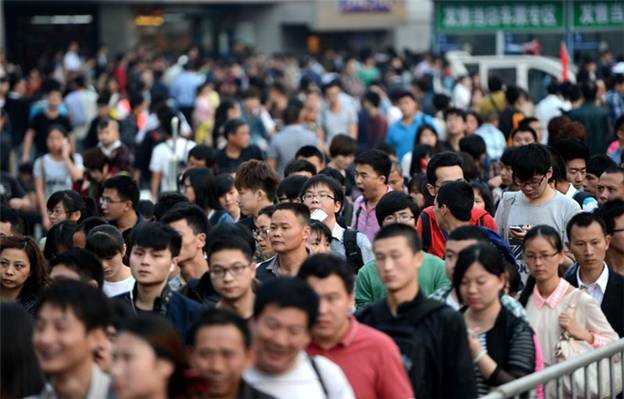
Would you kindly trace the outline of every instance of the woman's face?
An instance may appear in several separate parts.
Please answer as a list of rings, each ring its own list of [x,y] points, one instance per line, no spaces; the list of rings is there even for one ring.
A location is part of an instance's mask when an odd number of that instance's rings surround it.
[[[118,399],[141,398],[166,396],[168,380],[173,373],[174,368],[171,362],[157,357],[152,347],[142,339],[130,333],[122,332],[115,340],[112,365],[110,372],[112,379],[112,386]]]
[[[429,145],[433,147],[435,147],[437,143],[437,135],[429,129],[425,129],[420,133],[419,140],[419,144]]]
[[[51,153],[60,153],[62,150],[63,142],[65,138],[62,132],[57,130],[50,131],[46,140],[48,151]]]
[[[48,209],[48,214],[50,221],[51,225],[54,225],[68,219],[69,215],[67,211],[64,207],[62,202],[58,202],[52,209]]]
[[[472,134],[476,131],[479,126],[478,121],[475,116],[471,114],[467,114],[466,119],[466,128],[467,134]]]
[[[538,236],[527,241],[524,247],[524,258],[530,273],[537,282],[547,281],[553,278],[558,278],[558,270],[559,266],[563,261],[563,254],[556,249],[549,240],[541,236]]]
[[[187,177],[183,180],[183,184],[180,189],[181,193],[190,201],[188,202],[195,203],[196,201],[196,195],[192,186],[189,178]]]
[[[219,198],[220,205],[227,211],[231,213],[239,213],[239,194],[236,188],[232,186],[229,191],[228,191]]]
[[[473,189],[474,195],[474,203],[473,207],[479,209],[485,209],[485,203],[482,196],[480,191],[476,189]]]
[[[273,256],[275,253],[272,247],[270,242],[269,237],[270,226],[271,220],[269,216],[264,214],[257,217],[254,223],[256,228],[256,240],[262,252],[263,256]]]
[[[500,292],[505,286],[505,276],[497,276],[489,272],[478,262],[474,262],[465,273],[460,285],[460,290],[462,302],[474,310],[482,310],[486,309],[497,301]]]
[[[31,273],[31,266],[26,252],[20,249],[6,248],[0,254],[0,286],[5,290],[16,291],[20,291],[23,287]]]

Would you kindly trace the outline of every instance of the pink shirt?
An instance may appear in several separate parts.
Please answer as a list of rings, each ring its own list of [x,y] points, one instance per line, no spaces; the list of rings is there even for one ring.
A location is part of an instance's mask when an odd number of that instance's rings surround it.
[[[355,396],[359,399],[371,399],[386,398],[401,399],[414,397],[410,381],[404,368],[398,348],[392,339],[386,335],[372,328],[358,322],[352,316],[349,321],[350,325],[345,335],[332,349],[325,350],[313,343],[308,346],[307,351],[310,355],[323,355],[341,367],[353,389]]]

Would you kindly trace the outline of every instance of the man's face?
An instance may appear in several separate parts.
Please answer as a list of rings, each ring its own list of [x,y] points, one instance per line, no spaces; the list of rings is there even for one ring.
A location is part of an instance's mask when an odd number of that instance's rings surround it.
[[[595,270],[598,268],[602,268],[609,245],[610,241],[610,237],[605,235],[601,227],[596,221],[585,227],[575,225],[571,228],[568,246],[574,257],[579,264],[581,268],[588,270]]]
[[[390,174],[389,177],[389,184],[392,188],[394,191],[403,192],[404,188],[404,181],[403,177],[399,172],[397,169],[392,169]]]
[[[252,359],[250,350],[245,347],[244,339],[240,331],[233,325],[214,325],[202,327],[197,331],[190,355],[190,366],[208,381],[208,397],[234,397],[238,390],[242,374],[245,369],[251,366]]]
[[[102,128],[99,128],[97,133],[98,137],[98,141],[104,145],[104,146],[108,146],[114,143],[119,137],[119,133],[117,125],[115,122],[109,122],[107,126]]]
[[[423,254],[419,251],[414,253],[409,246],[406,237],[392,237],[384,239],[375,240],[373,247],[378,272],[384,285],[389,292],[397,292],[407,287],[416,281],[419,268],[423,260]]]
[[[586,173],[586,178],[583,185],[584,191],[589,194],[597,197],[597,188],[599,181],[599,176],[593,175],[595,174]]]
[[[370,165],[358,164],[356,166],[355,177],[355,181],[358,188],[362,193],[365,199],[374,196],[372,195],[386,186],[386,180],[384,176],[378,174]]]
[[[342,279],[336,275],[333,274],[325,278],[308,277],[306,281],[311,288],[317,293],[320,299],[319,306],[319,313],[318,318],[313,328],[312,333],[313,339],[326,340],[330,340],[340,334],[344,334],[348,326],[350,314],[354,304],[354,295],[348,293]]]
[[[540,198],[546,189],[549,180],[552,175],[552,171],[550,169],[546,175],[536,175],[527,181],[515,179],[515,183],[520,189],[527,198],[534,200]]]
[[[167,279],[175,259],[172,259],[172,254],[168,248],[161,250],[134,245],[131,252],[130,259],[130,264],[132,275],[136,279],[137,283],[148,286],[157,285],[162,285]]]
[[[187,163],[188,169],[193,168],[206,167],[206,161],[202,159],[198,159],[190,155],[189,155]]]
[[[107,220],[112,221],[116,221],[120,219],[128,210],[131,206],[129,201],[122,201],[116,189],[106,188],[103,192],[102,196],[100,200],[103,215]]]
[[[234,133],[229,135],[228,139],[230,144],[239,149],[244,149],[249,146],[250,138],[250,131],[249,126],[245,124],[246,125],[239,126]]]
[[[622,256],[624,256],[624,214],[614,218],[614,231],[612,237],[611,235],[610,248]]]
[[[566,162],[566,172],[567,180],[578,190],[582,190],[586,175],[586,161],[583,159],[574,159]]]
[[[448,278],[452,281],[452,277],[455,267],[459,253],[464,249],[472,245],[477,243],[477,240],[471,239],[466,240],[447,240],[446,244],[445,255],[444,262],[445,260],[445,270]]]
[[[399,210],[391,214],[386,216],[382,221],[382,226],[384,226],[395,223],[400,223],[408,225],[416,229],[416,219],[411,209],[405,208],[406,209]]]
[[[410,117],[414,115],[417,111],[417,105],[415,101],[410,97],[408,96],[404,96],[398,100],[397,105],[403,116],[404,117]]]
[[[464,134],[466,130],[466,124],[463,118],[459,115],[453,114],[449,114],[446,119],[446,123],[447,133],[454,136]]]
[[[306,348],[310,341],[310,333],[308,329],[308,315],[301,309],[290,307],[282,308],[274,304],[270,304],[252,321],[251,326],[254,334],[255,354],[255,364],[258,369],[266,373],[277,375],[284,373],[291,369],[295,364],[298,354]]]
[[[332,86],[327,89],[325,94],[326,98],[329,103],[334,104],[338,102],[339,101],[339,97],[341,90],[340,88],[336,86]]]
[[[92,354],[97,346],[97,337],[96,330],[87,332],[84,324],[76,316],[71,307],[64,309],[56,305],[44,303],[38,313],[33,336],[33,346],[43,372],[52,375],[57,375],[71,370],[92,359]]]
[[[48,94],[47,98],[48,104],[48,108],[52,110],[57,110],[60,105],[61,104],[63,99],[62,95],[60,91],[53,91]]]
[[[624,173],[603,173],[600,178],[597,188],[597,199],[600,206],[607,202],[616,199],[624,200]]]
[[[306,245],[309,235],[309,226],[298,219],[292,211],[288,210],[277,210],[273,215],[271,219],[270,232],[270,237],[271,245],[276,253],[287,253],[298,249]]]
[[[512,147],[521,147],[521,146],[530,144],[535,143],[535,139],[533,135],[530,131],[520,131],[514,134],[512,141]]]
[[[333,219],[335,214],[340,211],[340,203],[335,201],[334,194],[330,188],[323,184],[309,187],[303,195],[303,204],[307,206],[311,213],[318,209],[323,210],[329,217],[329,219]]]
[[[464,175],[461,166],[457,165],[450,166],[438,167],[435,172],[436,180],[435,187],[431,187],[429,183],[428,186],[431,195],[433,196],[437,195],[437,192],[442,185],[447,182],[455,181],[464,179]]]
[[[203,248],[205,244],[206,237],[205,233],[195,234],[185,219],[182,219],[177,221],[169,223],[169,226],[179,233],[182,239],[182,244],[178,258],[181,264],[192,260],[199,256],[203,253]]]
[[[255,264],[248,259],[240,250],[232,249],[225,249],[211,254],[209,261],[210,267],[210,275],[213,287],[219,296],[228,301],[235,301],[250,292],[255,275]]]
[[[239,197],[241,212],[247,215],[253,215],[257,212],[258,208],[259,197],[258,190],[253,190],[249,188],[239,188]]]

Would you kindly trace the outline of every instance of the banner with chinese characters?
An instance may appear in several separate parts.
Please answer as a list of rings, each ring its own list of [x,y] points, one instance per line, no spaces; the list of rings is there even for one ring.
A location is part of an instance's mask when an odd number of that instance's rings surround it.
[[[573,13],[574,13],[573,24],[574,28],[581,29],[591,28],[598,29],[612,28],[624,30],[624,2],[619,0],[612,1],[580,1],[574,2],[574,6]]]

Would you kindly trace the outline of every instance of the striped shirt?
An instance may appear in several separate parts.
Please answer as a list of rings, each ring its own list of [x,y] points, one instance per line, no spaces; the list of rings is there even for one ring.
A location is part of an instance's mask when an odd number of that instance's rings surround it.
[[[352,223],[351,228],[357,230],[365,235],[369,239],[372,244],[373,243],[376,233],[381,229],[377,220],[375,207],[367,208],[367,201],[362,194],[355,201],[353,207]],[[392,188],[388,186],[386,192],[386,193],[392,191]]]

